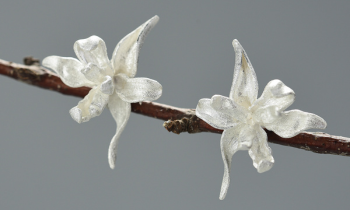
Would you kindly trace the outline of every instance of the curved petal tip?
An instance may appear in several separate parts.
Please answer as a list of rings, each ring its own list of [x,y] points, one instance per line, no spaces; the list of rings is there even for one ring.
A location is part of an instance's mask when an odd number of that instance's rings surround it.
[[[319,122],[314,123],[318,125],[318,127],[316,128],[321,129],[325,129],[327,127],[327,123],[322,117],[315,115],[318,117],[317,120]]]
[[[258,165],[257,168],[258,173],[263,173],[269,170],[273,167],[274,161],[262,160],[261,160]]]
[[[69,112],[71,116],[76,122],[81,123],[82,121],[82,114],[81,116],[82,110],[77,107],[73,107]]]
[[[221,188],[219,199],[222,200],[224,200],[226,196],[228,190],[229,182],[230,184],[230,179],[229,177],[225,178],[224,176],[224,180],[223,178],[224,181],[226,178],[227,182],[223,182]]]
[[[157,24],[159,20],[159,16],[157,15],[153,16],[150,20],[154,23],[152,24]]]
[[[239,45],[239,41],[236,39],[235,38],[232,42],[232,45],[235,47],[238,43]]]
[[[115,135],[112,140],[109,147],[108,154],[108,160],[110,168],[113,169],[115,168],[116,156],[116,147],[118,139],[115,139],[119,137],[115,137],[118,135]]]
[[[115,161],[113,157],[112,159],[109,155],[108,159],[109,161],[109,165],[111,169],[114,169],[115,167]]]
[[[73,107],[69,112],[71,116],[76,122],[81,123],[89,121],[91,119],[88,117],[83,117],[82,114],[82,110],[76,106],[77,107]]]

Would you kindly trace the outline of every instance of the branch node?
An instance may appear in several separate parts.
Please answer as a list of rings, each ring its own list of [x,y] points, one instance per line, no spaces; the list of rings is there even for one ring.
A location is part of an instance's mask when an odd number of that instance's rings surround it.
[[[183,132],[187,132],[193,134],[191,133],[196,133],[201,132],[199,128],[199,119],[196,115],[192,115],[190,118],[186,117],[181,118],[183,119],[177,120],[169,120],[163,123],[163,127],[170,132],[172,132],[176,134],[179,134]]]
[[[31,71],[31,70],[20,68],[21,69],[17,69],[17,71],[16,71],[18,79],[24,82],[29,84],[33,84],[35,82],[41,81],[41,75],[36,72]]]
[[[31,56],[26,56],[28,57],[24,57],[23,62],[24,64],[29,66],[33,65],[38,66],[40,65],[40,60]]]

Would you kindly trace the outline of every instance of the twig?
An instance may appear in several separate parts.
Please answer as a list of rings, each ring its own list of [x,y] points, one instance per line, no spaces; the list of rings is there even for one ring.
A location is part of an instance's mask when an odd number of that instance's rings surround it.
[[[196,116],[194,109],[187,109],[174,107],[158,103],[150,102],[142,102],[142,104],[136,103],[132,103],[132,112],[167,121],[163,125],[169,132],[173,132],[179,134],[182,132],[195,133],[203,132],[222,133],[222,130],[216,129],[212,127]],[[0,74],[4,75],[35,86],[59,92],[63,94],[80,97],[84,97],[91,90],[88,87],[72,88],[64,84],[58,76],[52,72],[38,65],[37,64],[36,59],[28,59],[31,60],[35,60],[34,65],[28,66],[0,60]],[[333,154],[337,155],[350,156],[350,138],[338,136],[334,136],[324,133],[316,133],[304,132],[292,138],[284,138],[280,137],[271,131],[266,130],[269,142],[287,146],[295,147],[301,149],[323,154]]]

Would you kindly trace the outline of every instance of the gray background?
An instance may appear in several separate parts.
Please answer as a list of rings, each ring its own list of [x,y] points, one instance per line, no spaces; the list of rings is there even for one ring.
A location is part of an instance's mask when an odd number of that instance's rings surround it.
[[[219,145],[220,135],[204,133],[192,135],[188,134],[175,135],[167,132],[162,126],[162,121],[133,114],[120,140],[116,170],[111,170],[108,165],[107,152],[109,142],[115,131],[115,123],[108,110],[90,122],[79,125],[70,118],[68,110],[77,104],[80,99],[37,88],[0,76],[0,137],[0,209],[284,209],[348,209],[350,189],[350,157],[317,154],[293,148],[270,144],[276,161],[272,170],[262,174],[257,173],[246,151],[237,152],[233,158],[231,186],[224,202],[218,199],[223,173],[223,166]],[[160,16],[160,21],[148,36],[140,53],[140,61],[137,76],[155,79],[163,85],[163,95],[158,102],[181,107],[194,108],[200,98],[209,98],[215,94],[228,95],[232,80],[234,61],[234,52],[231,43],[234,38],[238,39],[248,54],[257,74],[261,93],[265,85],[272,79],[280,79],[296,92],[296,102],[289,108],[312,112],[323,117],[328,122],[327,133],[350,137],[349,129],[350,115],[349,111],[350,19],[350,1],[203,1],[173,0],[169,1],[141,0],[116,1],[74,0],[46,1],[42,0],[10,1],[0,0],[0,58],[21,63],[24,56],[31,55],[41,59],[50,55],[75,57],[72,47],[76,40],[96,34],[105,40],[110,56],[118,41],[141,24],[156,14]]]

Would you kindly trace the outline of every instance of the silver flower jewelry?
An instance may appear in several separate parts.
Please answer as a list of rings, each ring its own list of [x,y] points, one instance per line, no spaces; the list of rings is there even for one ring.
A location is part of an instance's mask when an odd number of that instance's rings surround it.
[[[324,119],[314,114],[297,110],[283,111],[294,102],[295,94],[293,90],[288,87],[280,80],[273,80],[268,83],[259,99],[257,99],[258,89],[258,84],[255,72],[244,49],[236,39],[232,42],[235,52],[235,63],[233,81],[229,97],[219,95],[215,95],[210,99],[206,98],[199,100],[196,110],[196,115],[203,120],[215,128],[224,130],[221,138],[220,145],[224,166],[224,174],[220,194],[220,201],[225,198],[229,185],[230,180],[229,176],[232,156],[237,150],[248,150],[249,154],[253,161],[253,164],[259,173],[267,171],[273,166],[274,160],[271,150],[267,142],[267,135],[263,128],[273,131],[278,135],[284,138],[290,138],[300,133],[301,131],[314,128],[319,129],[324,129],[327,125]]]
[[[147,78],[134,78],[137,71],[138,54],[142,44],[148,32],[155,26],[159,19],[159,16],[155,16],[127,35],[118,43],[113,53],[111,61],[108,59],[106,46],[104,41],[100,37],[94,36],[76,41],[74,45],[74,51],[79,60],[68,57],[51,56],[47,57],[43,60],[43,65],[49,67],[57,73],[65,84],[71,87],[79,87],[86,86],[92,88],[88,94],[78,104],[69,111],[73,119],[79,123],[86,122],[92,118],[100,115],[107,104],[111,113],[117,124],[116,133],[110,143],[108,154],[109,165],[113,169],[115,165],[117,146],[119,138],[126,125],[130,115],[131,109],[131,103],[158,99],[162,93],[162,88],[161,84],[154,80]]]

